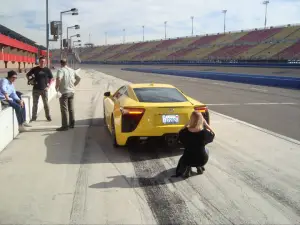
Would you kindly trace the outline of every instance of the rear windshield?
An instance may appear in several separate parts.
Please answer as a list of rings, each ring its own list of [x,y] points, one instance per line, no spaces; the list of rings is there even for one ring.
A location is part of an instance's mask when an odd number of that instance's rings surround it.
[[[137,97],[140,102],[183,102],[187,101],[187,100],[183,94],[176,89],[174,88],[156,87],[153,88],[134,88],[135,93]]]

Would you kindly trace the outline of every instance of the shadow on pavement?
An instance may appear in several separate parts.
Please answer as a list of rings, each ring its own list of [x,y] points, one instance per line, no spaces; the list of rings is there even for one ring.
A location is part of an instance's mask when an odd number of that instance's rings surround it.
[[[179,177],[172,177],[175,173],[176,168],[172,168],[164,171],[160,173],[153,177],[128,177],[124,175],[114,176],[108,177],[106,178],[112,179],[111,181],[107,182],[102,182],[91,185],[90,188],[100,189],[117,188],[125,188],[144,187],[148,187],[161,185],[165,185],[171,183],[175,183],[183,180],[183,178]],[[197,173],[193,172],[192,175],[197,175]]]
[[[135,148],[125,147],[114,148],[112,144],[112,139],[110,134],[103,122],[103,117],[91,120],[80,120],[76,121],[75,128],[59,132],[55,131],[53,127],[49,128],[41,129],[39,131],[49,132],[45,140],[45,143],[47,150],[45,162],[55,164],[77,164],[112,163],[118,163],[143,161],[147,160],[163,158],[180,155],[182,154],[182,149],[167,149],[160,147],[158,143],[153,142],[141,145]]]

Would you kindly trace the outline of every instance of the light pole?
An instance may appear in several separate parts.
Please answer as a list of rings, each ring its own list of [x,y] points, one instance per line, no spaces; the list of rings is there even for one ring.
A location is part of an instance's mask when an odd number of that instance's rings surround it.
[[[222,13],[224,13],[224,33],[225,35],[226,27],[226,16],[227,10],[222,10]]]
[[[265,1],[262,3],[266,5],[265,12],[265,21],[264,26],[266,29],[267,21],[267,7],[270,2],[268,1],[269,0]]]
[[[165,28],[165,40],[167,36],[166,31],[166,27],[167,21],[164,22]]]
[[[123,29],[123,45],[125,42],[125,29]]]
[[[49,67],[49,25],[48,10],[48,0],[46,0],[46,40],[47,56],[47,67]]]
[[[72,46],[72,37],[80,37],[80,34],[78,34],[70,36],[70,40],[71,44],[70,42],[71,46]]]
[[[62,38],[63,32],[62,15],[70,12],[71,12],[71,15],[78,15],[78,10],[79,9],[73,8],[70,10],[60,12],[60,21],[61,25],[60,32],[60,56],[62,60],[62,44],[63,46],[62,40],[63,42]]]
[[[75,25],[73,26],[67,27],[67,37],[68,49],[70,44],[69,42],[68,35],[68,30],[72,28],[79,29],[80,29],[80,26],[79,25]]]
[[[193,24],[194,16],[191,16],[192,24],[192,37],[193,35]]]
[[[73,46],[74,48],[74,43],[78,43],[76,42],[80,43],[82,41],[80,40],[76,40],[78,41],[73,41]]]
[[[105,32],[105,45],[107,45],[107,32]]]
[[[143,30],[143,43],[144,41],[144,28],[145,26],[144,25],[142,26]]]

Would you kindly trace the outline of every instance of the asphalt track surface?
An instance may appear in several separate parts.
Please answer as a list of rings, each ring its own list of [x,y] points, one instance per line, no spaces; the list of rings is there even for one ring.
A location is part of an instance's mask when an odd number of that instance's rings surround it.
[[[0,224],[207,224],[295,224],[300,222],[300,180],[299,176],[300,142],[284,138],[217,113],[212,112],[211,121],[217,135],[216,140],[208,146],[210,158],[203,175],[194,175],[188,179],[171,178],[182,151],[177,149],[167,150],[151,144],[142,146],[138,149],[113,148],[111,138],[103,122],[103,113],[102,100],[104,91],[114,91],[127,82],[90,69],[81,72],[83,79],[77,90],[75,98],[76,128],[65,132],[57,132],[53,129],[60,126],[60,112],[57,99],[52,100],[50,105],[53,122],[46,122],[42,111],[30,130],[19,135],[0,155]],[[130,76],[119,73],[125,78]]]
[[[235,83],[195,78],[189,78],[137,72],[122,71],[123,66],[115,66],[103,65],[99,66],[91,65],[81,67],[93,68],[108,74],[134,83],[147,82],[152,82],[169,83],[174,85],[179,88],[192,97],[208,105],[210,109],[215,111],[255,125],[300,141],[300,91],[280,88]],[[222,72],[251,73],[255,73],[267,75],[281,71],[285,71],[285,75],[299,76],[299,70],[294,70],[247,68],[214,68]],[[170,66],[164,68],[175,68],[182,69],[182,67]],[[200,67],[203,69],[208,69],[208,67]],[[288,74],[287,71],[294,71]]]

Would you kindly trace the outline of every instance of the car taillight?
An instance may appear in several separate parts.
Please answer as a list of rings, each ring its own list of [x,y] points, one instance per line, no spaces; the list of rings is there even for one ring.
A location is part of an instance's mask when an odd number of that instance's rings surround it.
[[[122,132],[131,132],[135,130],[143,116],[145,112],[145,109],[141,108],[133,108],[125,107],[121,109],[122,115],[122,123],[121,128],[122,126]]]
[[[196,106],[198,107],[194,107],[194,110],[198,112],[203,112],[203,113],[207,111],[207,107],[205,106]]]
[[[209,113],[207,106],[196,106],[198,107],[194,107],[194,110],[201,113],[208,124],[210,124],[210,120]]]
[[[127,115],[125,114],[132,115],[142,115],[144,113],[145,109],[141,108],[126,108],[126,107],[121,110],[121,111],[123,115]]]

